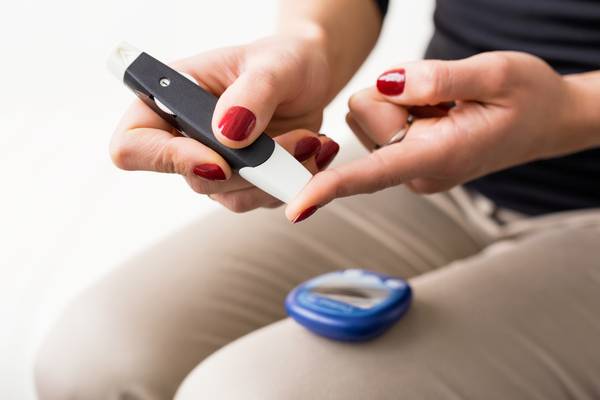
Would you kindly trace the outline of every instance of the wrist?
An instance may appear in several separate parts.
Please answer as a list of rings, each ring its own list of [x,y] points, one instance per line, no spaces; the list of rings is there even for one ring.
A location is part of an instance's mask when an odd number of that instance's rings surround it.
[[[598,113],[597,100],[600,95],[600,74],[595,79],[584,74],[580,75],[571,75],[564,78],[568,102],[568,111],[564,117],[566,120],[567,134],[572,137],[574,146],[579,150],[600,146],[600,113]]]
[[[287,37],[290,37],[302,43],[305,48],[321,53],[329,60],[329,36],[326,29],[318,23],[310,20],[293,20],[295,21],[283,23],[277,30],[276,35]]]
[[[340,67],[336,61],[336,51],[333,46],[331,37],[325,28],[316,22],[308,20],[296,20],[283,26],[277,31],[276,36],[284,39],[291,40],[293,46],[298,50],[298,54],[302,60],[306,61],[309,69],[316,73],[320,80],[320,84],[324,86],[327,99],[334,97],[341,88],[334,78],[341,74]]]
[[[295,19],[291,21],[287,20],[281,21],[276,31],[276,34],[290,35],[299,38],[303,38],[310,41],[321,41],[325,40],[328,34],[325,28],[317,22],[309,19]]]

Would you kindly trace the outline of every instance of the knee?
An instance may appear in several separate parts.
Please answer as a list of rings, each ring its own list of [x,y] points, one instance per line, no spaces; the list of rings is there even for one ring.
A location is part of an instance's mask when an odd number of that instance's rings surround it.
[[[288,348],[282,344],[298,333],[289,321],[283,321],[254,332],[224,347],[206,359],[191,372],[183,382],[175,396],[175,400],[185,400],[210,399],[214,400],[227,399],[246,399],[251,400],[258,399],[265,400],[307,398],[311,397],[296,397],[294,377],[298,371],[294,371],[292,363],[299,366],[299,360],[287,360],[285,354],[274,349]]]
[[[362,398],[373,398],[373,387],[362,383],[371,370],[365,374],[364,357],[372,353],[372,345],[351,345],[324,339],[310,333],[289,319],[268,326],[243,337],[219,350],[194,369],[183,382],[175,396],[175,400],[194,400],[201,399],[224,400],[236,399],[257,400],[297,400],[327,398],[335,399]],[[372,362],[370,367],[375,368],[378,375],[381,371]],[[383,383],[384,379],[380,379],[379,383]]]
[[[126,400],[151,400],[167,398],[173,394],[174,388],[170,392],[163,387],[157,387],[144,376],[148,371],[146,367],[151,362],[143,358],[149,355],[143,353],[142,341],[129,331],[116,307],[94,293],[87,293],[69,306],[44,340],[34,360],[34,381],[39,400],[113,399]]]
[[[254,332],[232,343],[213,354],[188,375],[175,396],[175,400],[196,400],[200,399],[223,400],[239,399],[254,400],[264,400],[345,399],[388,399],[396,396],[390,394],[402,393],[402,399],[447,398],[439,384],[435,385],[436,379],[427,361],[432,359],[429,354],[419,359],[410,353],[406,359],[401,355],[409,349],[404,345],[414,340],[414,325],[424,318],[411,311],[407,318],[413,320],[413,332],[395,328],[389,333],[374,341],[356,344],[336,342],[313,335],[289,319],[281,321]],[[434,346],[425,345],[416,347],[431,353]]]

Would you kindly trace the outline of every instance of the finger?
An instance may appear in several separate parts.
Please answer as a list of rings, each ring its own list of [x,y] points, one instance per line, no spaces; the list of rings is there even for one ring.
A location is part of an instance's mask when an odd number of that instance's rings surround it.
[[[249,71],[240,75],[223,93],[219,99],[214,112],[212,123],[213,131],[218,140],[227,146],[234,148],[243,148],[252,143],[265,129],[271,119],[276,108],[284,97],[286,93],[285,82],[279,82],[277,77],[271,74]]]
[[[130,108],[120,123],[111,141],[110,148],[111,157],[117,166],[126,170],[145,170],[170,173],[178,173],[185,176],[191,175],[201,177],[207,180],[220,181],[230,178],[232,173],[230,168],[223,158],[211,149],[192,139],[175,135],[168,130],[170,126],[152,113],[143,103],[136,102]],[[136,127],[134,123],[139,123],[141,127]]]
[[[136,99],[130,106],[119,122],[113,136],[118,136],[129,130],[137,128],[151,128],[166,131],[175,136],[175,129],[139,99]]]
[[[233,174],[230,178],[224,181],[220,180],[210,180],[194,174],[187,174],[184,178],[192,190],[200,194],[208,194],[224,193],[251,188],[255,187],[237,174]]]
[[[357,138],[360,142],[367,150],[371,151],[379,145],[373,141],[362,129],[354,119],[351,113],[347,113],[345,118],[346,122]]]
[[[405,108],[390,102],[375,89],[371,87],[362,90],[352,95],[348,102],[349,108],[353,118],[363,131],[375,144],[382,145],[388,142],[390,138],[406,125],[408,116],[408,112]]]
[[[319,151],[316,155],[314,159],[314,171],[321,171],[327,168],[333,161],[339,152],[340,148],[339,144],[330,138],[323,135],[318,138],[321,140],[321,147]],[[311,165],[309,169],[314,173]]]
[[[370,193],[411,180],[417,177],[430,175],[439,161],[445,159],[444,147],[437,145],[436,141],[428,139],[433,135],[427,135],[428,131],[435,130],[436,121],[432,119],[416,121],[411,127],[411,134],[401,143],[384,147],[362,158],[316,174],[306,187],[302,191],[286,208],[286,215],[290,221],[295,221],[309,210],[322,206],[336,198],[365,193]]]
[[[305,162],[318,153],[321,147],[321,142],[319,138],[319,134],[306,129],[297,129],[278,136],[275,139],[279,144],[291,154],[300,162]]]
[[[392,102],[401,105],[411,106],[430,105],[457,100],[463,100],[482,101],[491,99],[503,90],[506,79],[508,63],[505,56],[495,53],[484,53],[456,61],[426,60],[409,63],[397,68],[385,72],[378,77],[376,86],[379,92]]]
[[[282,204],[282,202],[265,192],[255,187],[245,189],[221,193],[211,194],[210,198],[219,203],[228,209],[236,213],[244,213],[262,207],[271,208],[276,207]]]
[[[325,135],[315,133],[305,129],[298,129],[279,136],[274,139],[296,158],[301,161],[313,174],[327,167],[333,160],[338,153],[340,148],[339,144]]]
[[[136,128],[125,132],[115,137],[111,143],[111,156],[115,165],[124,170],[142,170],[169,173],[177,173],[193,181],[198,180],[194,186],[195,190],[202,193],[208,193],[217,190],[234,190],[244,186],[244,182],[235,180],[226,182],[232,175],[232,171],[224,159],[214,151],[194,140],[184,137],[172,135],[166,131],[150,128]]]
[[[228,59],[229,56],[226,48],[214,50],[215,49],[170,63],[170,66],[177,71],[191,76],[195,82],[205,90],[218,96],[235,80],[236,73],[232,66],[236,63]]]
[[[331,146],[329,143],[335,143],[325,135],[321,135],[305,129],[298,129],[276,137],[275,139],[281,146],[296,157],[312,174],[316,173],[319,169],[317,161],[317,156],[324,145],[327,148]],[[210,196],[213,200],[217,201],[227,208],[237,213],[246,212],[261,207],[266,207],[270,208],[278,206],[282,204],[279,200],[257,188],[253,187],[243,190],[239,190],[215,193]],[[334,156],[330,156],[326,161],[328,164]],[[236,179],[237,175],[232,178],[232,180]],[[333,146],[339,148],[336,143]]]

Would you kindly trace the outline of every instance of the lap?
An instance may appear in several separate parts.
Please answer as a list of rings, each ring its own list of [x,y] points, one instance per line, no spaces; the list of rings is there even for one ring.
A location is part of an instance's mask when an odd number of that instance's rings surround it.
[[[416,276],[477,252],[482,248],[482,243],[431,203],[401,188],[394,188],[377,194],[344,199],[320,211],[308,221],[293,227],[283,217],[280,211],[262,210],[245,215],[237,215],[221,212],[203,219],[173,235],[126,263],[79,297],[66,311],[47,339],[38,359],[37,380],[41,398],[101,398],[122,393],[149,393],[150,398],[169,398],[187,373],[210,353],[237,338],[284,317],[282,302],[286,293],[303,280],[331,270],[350,267],[362,267],[407,277]]]
[[[600,318],[598,311],[600,302],[600,229],[591,227],[555,230],[492,245],[481,253],[411,279],[416,300],[406,317],[382,337],[369,343],[354,345],[333,342],[314,336],[288,319],[270,325],[233,342],[208,358],[190,374],[178,392],[177,400],[204,398],[219,399],[365,399],[505,399],[509,398],[530,399],[600,398],[600,345]]]

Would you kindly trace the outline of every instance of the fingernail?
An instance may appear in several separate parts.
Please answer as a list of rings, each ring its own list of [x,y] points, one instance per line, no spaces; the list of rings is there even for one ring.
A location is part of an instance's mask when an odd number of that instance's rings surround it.
[[[302,162],[310,158],[314,154],[320,150],[321,144],[320,140],[315,137],[305,137],[298,141],[296,144],[294,152],[294,156],[298,161]]]
[[[320,170],[324,168],[329,165],[338,152],[340,147],[335,141],[328,141],[323,143],[315,158],[315,161],[318,168]]]
[[[218,126],[222,134],[231,140],[240,141],[245,139],[249,136],[256,124],[256,118],[253,112],[244,107],[238,106],[230,107],[220,121]]]
[[[300,213],[292,222],[295,224],[302,221],[306,219],[316,212],[318,208],[318,206],[311,206]]]
[[[376,85],[379,92],[385,95],[396,96],[402,94],[404,90],[406,78],[405,74],[405,70],[402,68],[387,71],[380,75],[377,81]]]
[[[210,163],[205,163],[207,164],[202,164],[194,167],[193,172],[194,174],[206,179],[211,180],[225,180],[226,176],[224,172],[219,165]]]

